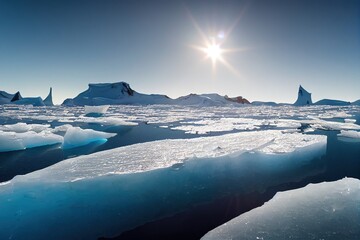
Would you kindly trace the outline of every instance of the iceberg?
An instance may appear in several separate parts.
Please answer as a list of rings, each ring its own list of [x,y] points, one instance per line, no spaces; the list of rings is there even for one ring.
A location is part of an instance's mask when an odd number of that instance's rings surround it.
[[[10,103],[12,98],[13,98],[14,94],[10,94],[4,91],[0,91],[0,104],[8,104]]]
[[[22,99],[23,97],[21,95],[19,91],[18,92],[17,91],[13,97],[12,96],[11,102],[14,102]]]
[[[325,99],[321,99],[323,100],[320,100],[313,104],[318,105],[325,105],[340,106],[344,106],[351,105],[351,103],[349,102],[344,101],[340,100]]]
[[[117,82],[115,83],[104,83],[90,84],[88,89],[72,99],[71,98],[67,99],[63,102],[63,105],[68,106],[82,106],[87,105],[91,106],[104,105],[135,104],[168,104],[172,101],[170,98],[164,95],[158,95],[154,94],[150,95],[144,94],[139,93],[133,90],[128,83],[124,82]]]
[[[174,100],[176,105],[193,106],[221,106],[229,104],[236,104],[236,102],[228,100],[224,97],[217,94],[188,94],[190,95],[180,97]]]
[[[50,90],[49,94],[44,101],[41,97],[22,97],[19,91],[14,94],[10,94],[3,91],[0,91],[0,104],[11,104],[24,105],[43,106],[52,106],[54,105],[52,101],[52,88],[50,88]]]
[[[258,239],[360,239],[360,223],[359,219],[360,211],[359,205],[360,197],[360,180],[350,178],[346,178],[335,182],[327,182],[316,184],[311,184],[303,188],[284,192],[277,193],[274,198],[262,206],[244,214],[216,228],[208,233],[201,239],[206,240],[231,239],[235,240]]]
[[[351,103],[353,105],[355,105],[360,106],[360,99],[358,100]]]
[[[311,93],[307,92],[300,84],[298,92],[298,97],[295,103],[293,104],[296,106],[301,106],[310,105],[312,104]]]
[[[131,104],[136,105],[164,104],[169,105],[180,105],[187,106],[185,105],[208,106],[218,106],[235,104],[237,105],[247,103],[249,102],[243,97],[231,98],[225,97],[218,94],[191,94],[174,99],[172,99],[165,95],[155,94],[145,94],[139,93],[132,89],[128,83],[124,82],[118,82],[114,83],[105,83],[89,84],[89,88],[74,98],[66,99],[63,103],[64,106],[82,106],[86,105],[90,106],[107,105],[127,105]]]
[[[13,104],[22,105],[26,105],[41,106],[45,106],[45,105],[42,99],[40,98],[42,97],[25,97],[27,98],[22,98],[18,100],[10,102]]]
[[[108,138],[112,137],[116,135],[116,133],[109,133],[97,131],[90,129],[82,129],[79,127],[69,127],[64,135],[63,148],[66,149],[82,146],[94,142],[106,142]]]
[[[44,100],[43,103],[47,106],[54,106],[52,98],[52,88],[50,88],[50,91],[48,95]]]
[[[92,106],[89,106],[85,105],[85,115],[89,116],[90,115],[95,115],[100,116],[106,113],[108,109],[111,106],[109,105]]]

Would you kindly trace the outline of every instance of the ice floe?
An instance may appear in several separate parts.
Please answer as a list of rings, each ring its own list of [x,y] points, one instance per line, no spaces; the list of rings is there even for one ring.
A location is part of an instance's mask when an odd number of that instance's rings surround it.
[[[305,148],[311,153],[311,149],[325,151],[326,141],[326,136],[320,135],[308,135],[297,133],[283,133],[278,130],[269,130],[265,131],[243,132],[218,136],[187,139],[163,140],[132,145],[99,152],[89,155],[81,156],[63,161],[46,169],[32,173],[22,178],[16,179],[37,179],[43,181],[71,181],[77,178],[92,178],[106,175],[134,173],[169,167],[178,163],[193,159],[206,158],[213,158],[228,155],[238,156],[242,153],[247,152],[261,152],[267,154],[279,154],[292,152]],[[114,135],[110,133],[99,133],[92,130],[81,130],[78,128],[70,128],[65,135],[64,146],[73,146],[93,140],[104,139]]]
[[[277,193],[275,197],[260,207],[243,214],[236,218],[216,228],[205,235],[202,239],[205,240],[231,239],[235,240],[258,239],[357,239],[360,235],[360,223],[359,219],[360,211],[359,205],[360,197],[360,182],[358,179],[346,178],[335,182],[327,182],[316,184],[311,184],[303,188],[284,192]]]
[[[19,150],[23,150],[28,148],[32,148],[41,146],[52,145],[58,143],[63,143],[63,137],[52,133],[47,131],[44,131],[39,133],[32,131],[22,132],[18,133],[14,132],[8,132],[0,131],[0,152],[14,151]]]
[[[72,127],[68,128],[64,136],[63,147],[65,149],[77,147],[81,146],[86,145],[92,142],[99,141],[106,142],[108,138],[112,137],[116,135],[116,133],[109,133],[97,131],[90,129],[82,129],[79,127]]]

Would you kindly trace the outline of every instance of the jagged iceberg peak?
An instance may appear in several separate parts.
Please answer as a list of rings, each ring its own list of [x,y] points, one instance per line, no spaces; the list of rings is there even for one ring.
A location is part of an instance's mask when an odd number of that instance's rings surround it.
[[[312,104],[311,93],[307,92],[301,85],[299,86],[298,97],[295,103],[294,104],[295,106],[299,106],[310,105]]]
[[[23,98],[20,93],[19,91],[17,92],[16,93],[11,100],[11,102],[14,102],[22,99]]]
[[[50,87],[50,90],[48,95],[43,102],[46,106],[54,106],[52,99],[52,87]]]

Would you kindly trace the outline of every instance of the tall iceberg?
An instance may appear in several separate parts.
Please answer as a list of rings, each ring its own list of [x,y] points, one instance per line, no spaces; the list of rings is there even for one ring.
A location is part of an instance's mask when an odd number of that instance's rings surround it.
[[[295,103],[293,104],[296,106],[301,106],[310,105],[312,104],[311,93],[307,92],[301,85],[299,86],[298,97]]]
[[[52,99],[52,89],[50,86],[50,91],[48,95],[43,102],[46,106],[54,106]]]

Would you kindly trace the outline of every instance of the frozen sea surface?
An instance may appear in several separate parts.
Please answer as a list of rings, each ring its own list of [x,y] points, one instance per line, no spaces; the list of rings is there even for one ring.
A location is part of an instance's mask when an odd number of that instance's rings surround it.
[[[2,105],[0,109],[0,129],[4,134],[0,138],[0,148],[5,146],[8,135],[15,136],[20,134],[40,136],[46,133],[63,138],[74,129],[91,135],[72,134],[84,143],[70,149],[64,148],[62,144],[45,145],[28,149],[0,153],[0,234],[0,239],[25,239],[29,236],[38,239],[96,239],[100,237],[115,237],[119,239],[198,239],[212,229],[270,200],[277,192],[301,188],[308,184],[339,180],[345,177],[360,178],[360,142],[354,140],[360,130],[360,107],[352,106],[340,107],[322,106],[300,107],[283,106],[279,107],[205,107],[201,108],[173,106],[112,106],[100,117],[87,117],[83,107],[35,107]],[[107,141],[85,141],[94,137],[94,131],[101,132],[101,137],[106,136]]]

